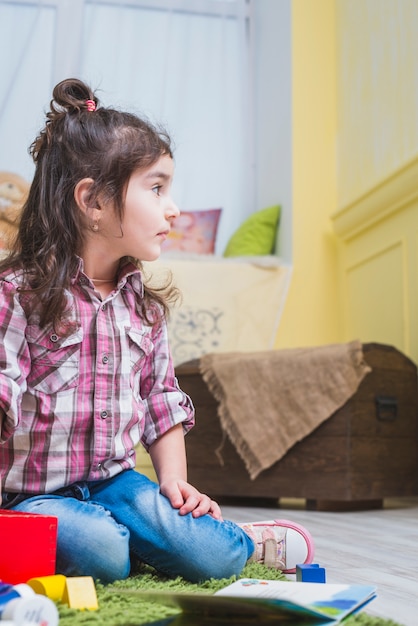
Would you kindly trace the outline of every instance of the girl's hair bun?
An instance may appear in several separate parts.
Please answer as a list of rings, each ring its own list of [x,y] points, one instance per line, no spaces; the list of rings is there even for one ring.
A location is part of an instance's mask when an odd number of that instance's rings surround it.
[[[48,119],[53,119],[57,113],[61,113],[65,112],[72,113],[77,113],[83,111],[91,111],[93,106],[89,103],[94,103],[94,109],[97,107],[98,101],[89,87],[81,80],[74,78],[70,78],[62,81],[56,85],[53,91],[53,98],[50,104],[51,111],[48,115]]]
[[[52,144],[53,136],[59,137],[65,124],[65,119],[67,115],[73,116],[81,114],[85,112],[91,114],[91,111],[95,111],[97,107],[98,101],[91,89],[81,80],[74,78],[70,78],[62,81],[54,87],[50,104],[50,110],[46,115],[47,121],[44,130],[43,129],[30,147],[30,153],[36,163],[42,151]]]

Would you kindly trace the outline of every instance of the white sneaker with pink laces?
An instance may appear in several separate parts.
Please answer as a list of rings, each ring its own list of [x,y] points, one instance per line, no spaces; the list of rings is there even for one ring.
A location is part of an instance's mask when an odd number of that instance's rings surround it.
[[[312,563],[314,555],[314,544],[312,536],[303,526],[287,520],[278,519],[270,521],[238,524],[254,542],[255,550],[249,561],[263,564],[268,567],[274,568],[287,573],[295,573],[297,564],[307,564]]]

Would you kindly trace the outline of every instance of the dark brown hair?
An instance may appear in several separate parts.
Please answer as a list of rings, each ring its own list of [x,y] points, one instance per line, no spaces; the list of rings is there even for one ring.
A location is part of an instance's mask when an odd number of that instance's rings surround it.
[[[77,254],[82,248],[85,230],[81,212],[75,201],[74,192],[77,183],[84,178],[93,178],[90,197],[92,201],[99,196],[113,203],[117,215],[122,219],[127,185],[133,172],[150,166],[164,155],[172,156],[170,140],[167,134],[134,114],[99,106],[99,102],[92,90],[82,81],[74,78],[64,80],[55,86],[45,127],[29,148],[36,166],[28,197],[22,211],[18,232],[9,254],[0,264],[0,271],[10,268],[23,269],[28,289],[36,296],[36,306],[40,308],[40,323],[58,325],[64,313],[66,301],[64,290],[69,287],[78,263]],[[142,316],[149,322],[147,315],[149,305],[155,302],[161,304],[164,315],[168,314],[168,304],[176,292],[168,285],[161,289],[145,288],[145,297],[141,309]]]

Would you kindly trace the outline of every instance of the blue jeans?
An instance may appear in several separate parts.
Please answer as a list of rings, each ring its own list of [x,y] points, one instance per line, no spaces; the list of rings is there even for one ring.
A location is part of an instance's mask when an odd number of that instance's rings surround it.
[[[10,508],[14,510],[56,516],[58,520],[57,556],[56,571],[69,576],[90,576],[104,583],[127,577],[130,573],[132,557],[171,577],[180,576],[192,582],[198,582],[211,578],[223,578],[239,574],[254,550],[254,543],[240,527],[229,521],[220,522],[207,515],[194,519],[191,514],[182,516],[159,491],[159,486],[134,470],[128,470],[108,480],[78,483],[54,493],[30,497]]]

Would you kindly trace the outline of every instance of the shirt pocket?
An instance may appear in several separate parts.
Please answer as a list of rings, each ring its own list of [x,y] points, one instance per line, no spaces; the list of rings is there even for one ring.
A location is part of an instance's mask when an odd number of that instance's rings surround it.
[[[154,351],[154,344],[147,331],[142,331],[144,332],[137,331],[131,328],[127,328],[126,331],[129,343],[130,363],[130,385],[136,399],[140,400],[140,385],[141,373],[145,359]]]
[[[31,368],[27,381],[29,387],[49,395],[70,390],[77,386],[79,381],[80,359],[80,353],[83,336],[82,327],[74,333],[66,337],[60,337],[50,329],[41,329],[37,326],[27,326],[26,335],[31,357]]]

